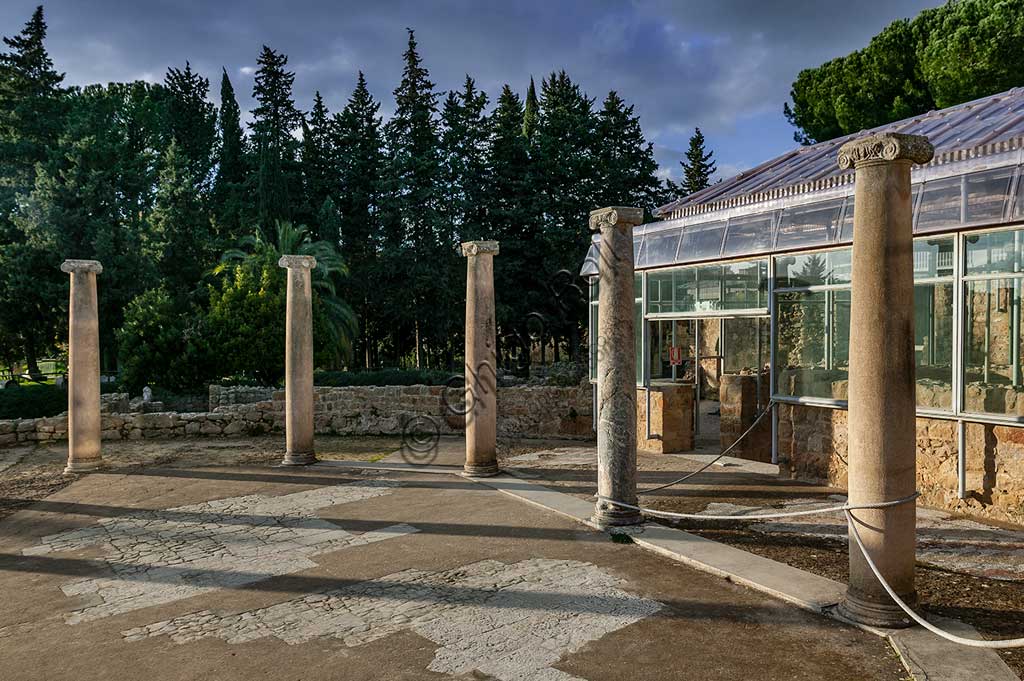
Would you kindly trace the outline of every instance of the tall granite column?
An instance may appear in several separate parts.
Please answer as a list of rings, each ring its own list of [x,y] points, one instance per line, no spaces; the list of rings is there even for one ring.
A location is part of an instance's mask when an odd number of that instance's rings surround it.
[[[102,467],[101,450],[100,380],[97,275],[103,271],[99,261],[68,259],[61,266],[61,270],[70,274],[68,389],[68,460],[64,473],[75,473],[92,471]]]
[[[493,257],[499,253],[499,244],[495,241],[473,241],[462,244],[462,251],[467,260],[467,283],[465,323],[466,449],[464,474],[473,477],[493,476],[499,472],[496,456],[496,374],[497,370]]]
[[[314,404],[311,270],[316,267],[316,260],[312,256],[284,255],[279,259],[279,265],[288,269],[285,368],[286,376],[285,391],[286,403],[285,408],[286,454],[282,463],[286,465],[308,465],[317,461],[314,451]]]
[[[927,163],[933,156],[933,148],[925,137],[884,132],[851,141],[840,147],[838,161],[842,169],[855,168],[855,195],[849,371],[848,458],[849,502],[853,505],[897,500],[914,494],[916,487],[916,454],[913,249],[910,168],[915,163]],[[916,599],[915,582],[916,505],[912,502],[882,509],[853,511],[860,536],[882,575],[900,597],[912,604]],[[883,589],[851,536],[849,540],[850,573],[847,594],[839,609],[844,616],[863,624],[885,627],[907,626],[910,621]]]
[[[635,344],[633,227],[643,222],[643,210],[631,207],[610,207],[590,212],[590,229],[600,232],[599,285],[597,356],[597,397],[598,495],[608,499],[637,506],[636,479],[637,458],[636,451],[636,351]],[[642,521],[639,511],[622,508],[599,499],[592,520],[602,527],[636,524]]]

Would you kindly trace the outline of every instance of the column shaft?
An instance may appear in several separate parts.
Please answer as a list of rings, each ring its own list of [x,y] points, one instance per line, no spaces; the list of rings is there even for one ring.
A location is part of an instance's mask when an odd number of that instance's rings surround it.
[[[597,363],[598,419],[596,424],[598,452],[598,495],[607,499],[637,506],[636,481],[636,352],[635,345],[633,227],[643,221],[641,209],[615,207],[591,212],[590,229],[600,231],[600,241]],[[639,511],[619,507],[604,500],[598,500],[593,521],[602,526],[628,525],[642,522]]]
[[[102,466],[101,451],[100,379],[97,274],[103,270],[97,261],[66,260],[61,268],[70,275],[68,390],[68,460],[64,473],[92,471]]]
[[[287,269],[287,299],[285,373],[285,410],[286,452],[283,465],[305,465],[317,462],[314,450],[314,403],[311,269],[317,265],[314,258],[307,256],[283,256],[279,264]]]
[[[910,176],[911,164],[931,159],[931,148],[923,137],[880,135],[848,143],[840,152],[841,166],[847,149],[846,166],[856,166],[851,314],[848,435],[849,449],[849,500],[852,505],[890,501],[911,496],[916,488],[916,411],[912,213]],[[854,511],[860,536],[883,576],[900,596],[909,602],[915,602],[915,553],[916,507],[913,502],[882,509]],[[910,622],[879,584],[851,535],[849,548],[850,574],[847,595],[840,609],[846,616],[864,624],[889,627],[904,626]]]
[[[463,243],[462,248],[467,260],[467,273],[465,339],[466,429],[466,455],[464,474],[475,477],[495,475],[499,472],[496,455],[497,402],[496,397],[496,334],[493,259],[498,252],[498,242],[479,241]]]

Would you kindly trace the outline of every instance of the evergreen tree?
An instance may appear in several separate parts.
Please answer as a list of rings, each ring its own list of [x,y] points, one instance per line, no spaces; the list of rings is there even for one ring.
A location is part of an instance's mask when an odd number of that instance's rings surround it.
[[[437,119],[437,94],[419,55],[413,31],[409,29],[403,76],[395,92],[396,112],[386,126],[388,153],[389,211],[385,227],[386,242],[383,254],[384,285],[408,291],[408,309],[395,307],[392,328],[413,336],[416,367],[424,366],[424,342],[434,344],[434,350],[451,357],[452,337],[457,334],[453,297],[457,296],[449,282],[455,259],[455,240],[451,229],[442,224],[440,208],[442,178]],[[407,350],[400,338],[396,338],[395,349],[401,356]]]
[[[489,131],[487,118],[484,113],[488,100],[486,94],[476,89],[475,82],[467,74],[462,92],[449,92],[442,111],[443,132],[441,141],[445,175],[445,203],[446,223],[453,225],[458,242],[483,238],[486,176],[486,148]]]
[[[218,118],[218,148],[217,169],[213,192],[213,200],[218,235],[223,246],[240,238],[251,213],[247,197],[246,181],[248,168],[246,142],[241,123],[240,109],[226,69],[222,69],[220,96],[221,103]]]
[[[319,211],[325,201],[337,188],[335,163],[329,132],[330,122],[328,110],[319,91],[316,91],[314,105],[307,120],[302,120],[302,166],[306,200],[306,208],[307,212]],[[330,240],[334,244],[337,240],[337,234],[329,235],[317,232],[313,235],[314,239]]]
[[[683,181],[680,187],[684,196],[691,194],[706,188],[711,185],[711,178],[717,169],[713,156],[713,152],[705,150],[705,139],[698,126],[690,139],[688,149],[685,155],[685,160],[680,162],[683,170]]]
[[[598,160],[600,183],[597,202],[601,205],[616,205],[639,206],[649,212],[660,197],[661,184],[657,176],[658,165],[654,157],[653,145],[645,140],[638,117],[634,113],[634,106],[628,106],[615,91],[610,91],[598,115],[597,136],[599,141]]]
[[[522,121],[522,132],[523,136],[532,141],[533,135],[536,129],[539,116],[539,103],[533,78],[531,77],[527,93],[525,106]]]
[[[52,272],[38,272],[37,268],[50,266],[52,258],[41,245],[28,244],[26,234],[12,220],[18,201],[17,196],[31,191],[35,182],[35,164],[44,163],[56,145],[63,126],[66,98],[62,86],[63,74],[56,72],[44,44],[47,29],[42,6],[38,6],[20,34],[2,39],[7,50],[0,53],[0,325],[7,331],[2,335],[21,344],[31,375],[39,375],[36,356],[53,342],[57,321],[51,313],[57,303],[49,298],[63,290],[63,285]]]
[[[294,73],[287,71],[287,56],[264,46],[259,57],[253,92],[257,105],[252,112],[252,126],[256,155],[256,187],[258,220],[262,229],[272,231],[276,222],[290,220],[293,213],[293,201],[301,199],[301,175],[298,163],[298,142],[293,135],[302,123],[302,115],[295,107],[292,95]]]
[[[175,144],[178,154],[182,157],[190,172],[199,182],[201,186],[205,184],[212,167],[214,146],[216,138],[216,113],[213,104],[208,101],[209,81],[191,69],[190,63],[186,62],[185,70],[169,68],[165,78],[167,96],[165,128],[169,137],[169,142]]]
[[[361,333],[356,345],[356,357],[367,369],[378,365],[378,345],[386,327],[381,314],[391,306],[387,294],[376,282],[383,279],[384,273],[378,267],[377,256],[381,238],[381,208],[383,201],[385,160],[378,104],[369,92],[364,75],[360,71],[357,84],[343,111],[332,119],[331,130],[332,146],[335,150],[338,166],[341,251],[349,265],[350,275],[341,285],[344,298],[352,303],[359,319]]]
[[[210,220],[205,207],[201,188],[203,181],[190,157],[179,149],[176,139],[172,141],[164,156],[151,219],[155,249],[159,252],[159,271],[168,292],[182,302],[200,282],[205,271],[216,263],[218,243],[212,238]]]

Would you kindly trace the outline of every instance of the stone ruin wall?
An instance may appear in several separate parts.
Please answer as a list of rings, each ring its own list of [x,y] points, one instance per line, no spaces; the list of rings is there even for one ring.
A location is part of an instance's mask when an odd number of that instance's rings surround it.
[[[957,498],[957,425],[955,421],[929,418],[917,418],[917,479],[923,505],[987,519],[1024,524],[1024,428],[974,423],[966,423],[967,500]],[[780,404],[778,429],[780,474],[784,477],[827,484],[845,489],[847,485],[847,410],[799,405]]]
[[[442,386],[319,387],[315,389],[315,429],[318,434],[343,435],[401,435],[404,423],[419,417],[429,417],[428,428],[435,422],[441,434],[458,434],[464,431],[464,416],[460,416],[458,405],[447,406],[442,394]],[[148,438],[221,437],[284,433],[284,390],[271,390],[269,398],[254,402],[240,402],[259,394],[252,389],[234,387],[217,393],[217,406],[209,412],[102,413],[102,440],[130,440]],[[507,387],[498,389],[498,436],[508,438],[542,438],[586,440],[593,438],[591,390],[588,382],[576,387]],[[0,420],[0,447],[67,440],[67,416],[61,415],[47,418]]]

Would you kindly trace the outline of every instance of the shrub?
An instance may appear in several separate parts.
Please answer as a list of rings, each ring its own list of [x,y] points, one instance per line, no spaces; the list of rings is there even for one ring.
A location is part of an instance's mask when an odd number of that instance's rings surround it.
[[[42,384],[24,383],[15,386],[0,390],[0,420],[38,418],[54,416],[66,411],[68,406],[68,395],[65,387],[52,384]],[[116,392],[117,388],[114,384],[101,384],[101,393]]]

